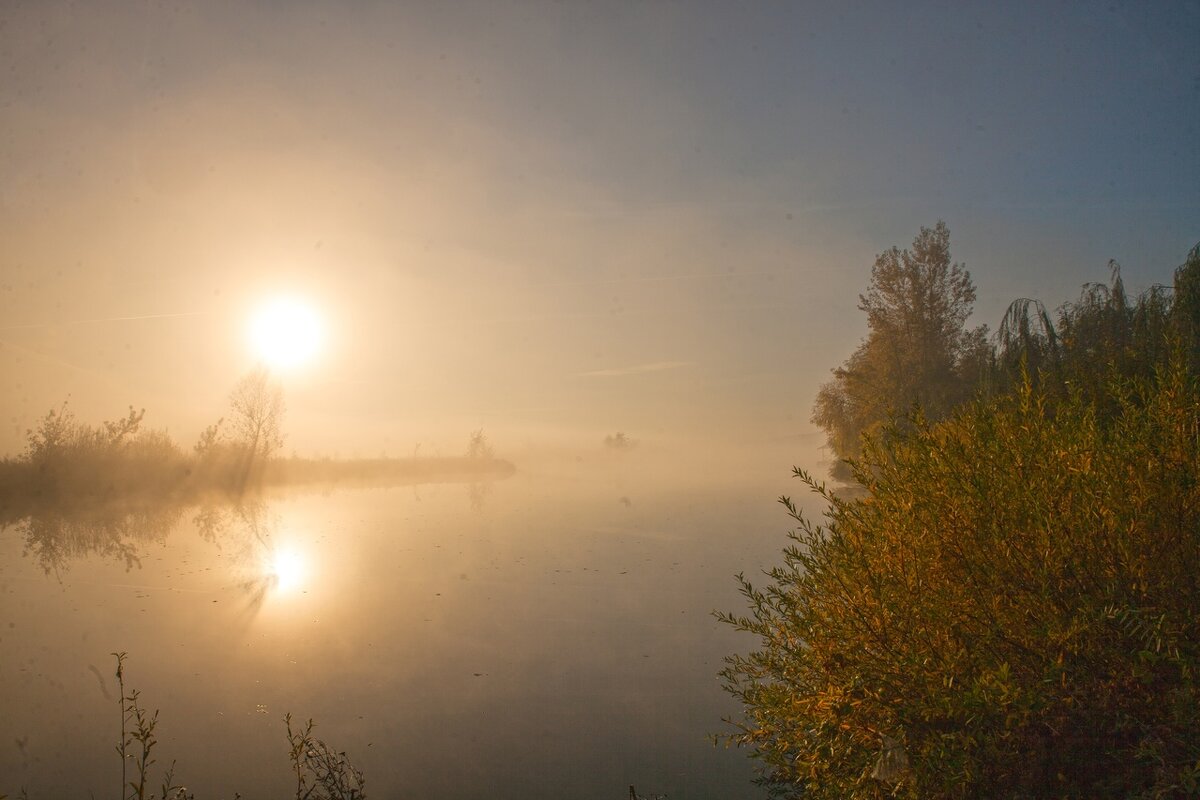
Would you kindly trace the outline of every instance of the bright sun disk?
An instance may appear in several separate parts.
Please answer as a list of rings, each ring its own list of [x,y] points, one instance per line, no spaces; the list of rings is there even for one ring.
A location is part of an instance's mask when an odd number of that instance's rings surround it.
[[[322,337],[322,326],[320,318],[310,306],[294,299],[277,299],[264,306],[255,314],[250,327],[250,343],[257,356],[270,368],[285,369],[300,366],[311,360],[320,348]]]

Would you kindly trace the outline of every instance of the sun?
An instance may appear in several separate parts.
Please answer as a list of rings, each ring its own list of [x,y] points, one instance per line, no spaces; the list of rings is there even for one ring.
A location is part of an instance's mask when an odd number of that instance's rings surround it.
[[[289,369],[301,366],[311,361],[320,349],[323,338],[323,328],[321,318],[312,307],[300,300],[292,298],[277,298],[262,306],[253,316],[249,329],[250,344],[256,356],[272,369]]]

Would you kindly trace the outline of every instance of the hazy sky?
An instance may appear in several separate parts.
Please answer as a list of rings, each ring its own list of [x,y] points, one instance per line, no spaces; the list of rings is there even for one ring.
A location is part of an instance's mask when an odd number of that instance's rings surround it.
[[[222,410],[230,387],[253,362],[244,342],[248,315],[278,293],[306,296],[327,318],[329,340],[321,360],[287,378],[289,446],[304,452],[409,453],[415,442],[462,442],[473,427],[491,430],[500,449],[559,434],[592,438],[618,429],[645,440],[676,437],[756,441],[807,433],[814,392],[866,333],[857,302],[877,253],[943,218],[980,292],[974,321],[995,326],[1011,298],[1032,295],[1057,306],[1117,258],[1131,287],[1166,281],[1200,235],[1200,3],[1009,4],[677,3],[101,3],[1,2],[0,27],[0,452],[19,450],[25,427],[68,395],[83,418],[116,417],[131,403],[187,443]]]

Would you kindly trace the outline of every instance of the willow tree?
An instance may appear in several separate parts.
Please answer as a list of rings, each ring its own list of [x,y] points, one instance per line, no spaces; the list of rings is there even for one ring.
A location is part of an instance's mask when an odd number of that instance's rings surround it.
[[[1171,328],[1186,349],[1189,368],[1195,373],[1200,374],[1200,242],[1189,251],[1185,262],[1175,270],[1174,282],[1173,303],[1171,310]]]
[[[1114,379],[1147,379],[1163,368],[1178,348],[1187,354],[1186,365],[1193,373],[1200,372],[1200,244],[1175,271],[1173,286],[1156,285],[1135,296],[1127,293],[1118,263],[1110,260],[1110,283],[1085,283],[1078,299],[1059,306],[1054,323],[1042,303],[1022,298],[1011,303],[996,336],[996,355],[985,388],[994,393],[1007,392],[1027,378],[1045,389],[1058,401],[1073,392],[1083,392],[1103,415],[1118,411],[1106,387]]]
[[[841,460],[834,470],[835,477],[849,476],[844,460],[861,454],[861,435],[875,433],[888,423],[919,406],[926,418],[936,421],[971,396],[990,357],[985,326],[969,330],[966,325],[975,301],[975,288],[964,265],[951,262],[949,230],[940,220],[933,228],[922,227],[909,249],[890,248],[876,258],[868,291],[859,298],[859,308],[867,314],[868,335],[859,347],[819,390],[811,420],[826,431],[829,446]]]

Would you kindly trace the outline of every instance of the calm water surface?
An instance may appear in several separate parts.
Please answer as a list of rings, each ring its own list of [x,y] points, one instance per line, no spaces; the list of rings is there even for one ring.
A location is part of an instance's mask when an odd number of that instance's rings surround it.
[[[782,490],[797,491],[780,469],[768,480],[683,481],[666,487],[627,471],[548,470],[482,486],[446,485],[289,494],[233,506],[160,510],[132,516],[45,517],[10,526],[0,534],[0,697],[6,725],[0,747],[0,793],[27,787],[32,797],[116,797],[120,771],[113,651],[127,651],[127,686],[140,689],[146,706],[159,709],[159,766],[178,760],[178,776],[201,797],[287,797],[290,787],[283,714],[316,719],[318,734],[366,772],[368,795],[379,798],[626,797],[628,785],[674,798],[759,797],[745,752],[713,747],[708,739],[737,708],[715,678],[725,654],[750,649],[754,640],[719,626],[709,612],[744,607],[731,576],[775,565],[789,522],[773,501]]]

